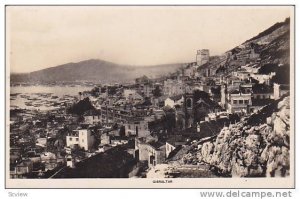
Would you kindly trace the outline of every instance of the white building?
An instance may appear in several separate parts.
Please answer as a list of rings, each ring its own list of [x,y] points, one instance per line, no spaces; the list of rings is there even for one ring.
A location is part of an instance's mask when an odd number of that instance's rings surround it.
[[[75,166],[75,161],[73,157],[69,154],[66,156],[67,163],[67,167],[74,168]]]
[[[274,99],[276,100],[278,99],[283,95],[289,92],[290,90],[290,86],[286,84],[280,84],[274,83],[274,88],[273,86],[274,92]]]
[[[164,105],[173,108],[176,106],[174,105],[182,105],[184,101],[184,99],[183,95],[178,96],[169,97],[164,101]]]
[[[71,135],[70,133],[67,137],[66,135],[66,141],[67,147],[71,147],[79,146],[80,148],[84,148],[84,150],[90,150],[92,147],[94,143],[94,137],[95,136],[91,135],[91,131],[90,131],[86,129],[81,129],[79,130],[74,130]]]
[[[150,135],[150,132],[148,126],[148,122],[143,120],[139,121],[131,121],[125,124],[124,123],[125,131],[125,135],[127,136],[136,135],[138,137],[146,137]]]

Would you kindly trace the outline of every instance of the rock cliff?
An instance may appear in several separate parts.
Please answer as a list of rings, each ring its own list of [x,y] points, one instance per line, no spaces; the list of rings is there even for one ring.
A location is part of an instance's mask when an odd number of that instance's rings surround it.
[[[277,101],[261,110],[261,112],[253,115],[243,121],[237,123],[223,128],[217,137],[213,140],[205,142],[200,142],[194,143],[190,149],[182,158],[182,162],[186,164],[205,163],[209,165],[222,176],[251,177],[262,177],[266,176],[270,177],[279,176],[283,177],[289,175],[290,163],[290,114],[289,95]],[[276,108],[274,112],[270,112],[275,106]],[[255,123],[253,126],[253,121],[262,121]]]

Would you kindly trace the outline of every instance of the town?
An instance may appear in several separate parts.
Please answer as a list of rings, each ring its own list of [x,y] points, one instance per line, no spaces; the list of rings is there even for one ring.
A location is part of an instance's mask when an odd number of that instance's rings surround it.
[[[269,41],[247,42],[219,56],[210,56],[210,49],[204,49],[197,50],[194,62],[183,64],[181,68],[161,77],[151,78],[146,75],[135,79],[135,83],[94,84],[92,89],[79,92],[77,96],[67,96],[69,101],[56,109],[44,111],[36,109],[29,109],[15,108],[10,110],[10,178],[144,178],[209,177],[229,176],[221,167],[210,164],[203,158],[195,158],[192,150],[201,150],[206,153],[213,153],[207,142],[216,142],[226,130],[234,128],[256,117],[262,121],[255,121],[257,126],[266,123],[271,124],[273,120],[271,115],[275,110],[267,118],[257,116],[274,104],[278,104],[289,97],[290,89],[289,81],[277,81],[280,76],[284,63],[267,62],[261,49]],[[278,67],[277,73],[269,69]],[[249,175],[250,171],[244,176]]]

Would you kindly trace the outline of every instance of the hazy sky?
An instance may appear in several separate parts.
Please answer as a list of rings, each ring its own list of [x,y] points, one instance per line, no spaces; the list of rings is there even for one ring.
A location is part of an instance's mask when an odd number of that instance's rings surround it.
[[[250,38],[277,22],[283,21],[287,17],[289,17],[293,7],[189,7],[180,7],[176,6],[170,7],[159,7],[155,6],[149,7],[100,7],[80,7],[73,6],[66,7],[60,6],[40,7],[22,6],[12,7],[7,7],[7,38],[7,45],[9,49],[10,72],[29,72],[61,64],[89,59],[101,59],[121,64],[134,65],[149,65],[195,61],[196,49],[206,48],[210,49],[211,56],[221,54]]]

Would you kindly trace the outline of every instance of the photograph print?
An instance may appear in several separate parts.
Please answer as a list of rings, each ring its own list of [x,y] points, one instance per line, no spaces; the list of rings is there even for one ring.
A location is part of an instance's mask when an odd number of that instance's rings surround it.
[[[6,171],[6,188],[229,188],[294,188],[295,161],[294,118],[294,6],[111,6],[93,6],[89,5],[75,6],[22,6],[13,5],[5,7],[6,75]]]

